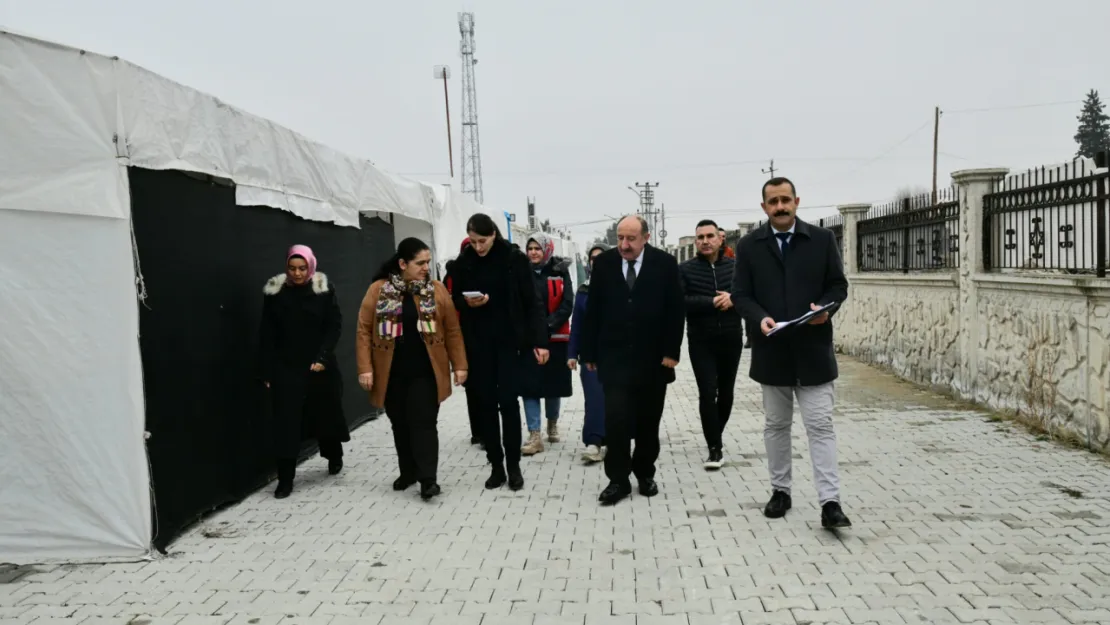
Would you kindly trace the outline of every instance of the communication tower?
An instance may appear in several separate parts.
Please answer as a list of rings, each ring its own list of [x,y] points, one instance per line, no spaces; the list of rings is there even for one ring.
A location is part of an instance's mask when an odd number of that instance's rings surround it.
[[[461,37],[460,50],[462,61],[462,156],[461,163],[462,191],[473,195],[478,204],[483,203],[483,193],[475,73],[475,66],[478,62],[474,55],[475,51],[474,28],[474,15],[470,12],[463,12],[458,14],[458,20]]]

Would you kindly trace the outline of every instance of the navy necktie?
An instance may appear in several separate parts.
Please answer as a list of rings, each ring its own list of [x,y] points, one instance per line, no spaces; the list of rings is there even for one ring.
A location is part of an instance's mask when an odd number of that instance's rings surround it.
[[[789,243],[792,233],[786,232],[778,232],[774,234],[779,240],[781,244],[780,248],[783,260],[785,261],[790,246]]]

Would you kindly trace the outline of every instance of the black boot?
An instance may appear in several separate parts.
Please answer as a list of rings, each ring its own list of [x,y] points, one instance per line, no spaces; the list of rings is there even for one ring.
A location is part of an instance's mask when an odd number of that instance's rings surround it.
[[[524,479],[521,472],[519,464],[512,464],[508,466],[508,484],[511,491],[518,491],[522,489],[524,485]]]
[[[292,492],[296,466],[296,461],[292,459],[283,459],[277,461],[278,484],[273,496],[278,499],[283,499],[289,497]]]
[[[423,500],[427,501],[439,495],[442,491],[440,486],[433,480],[421,482],[420,495]]]
[[[505,469],[500,463],[493,465],[491,476],[485,481],[485,489],[495,489],[499,488],[505,484],[507,480]]]
[[[340,473],[343,467],[343,462],[341,458],[329,460],[328,467],[328,471],[329,475],[336,475]]]

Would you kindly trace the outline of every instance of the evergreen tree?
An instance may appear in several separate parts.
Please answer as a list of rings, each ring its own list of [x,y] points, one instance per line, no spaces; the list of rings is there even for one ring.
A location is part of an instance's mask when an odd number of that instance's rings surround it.
[[[1106,105],[1101,102],[1098,91],[1092,89],[1085,99],[1081,113],[1077,118],[1079,122],[1078,129],[1074,139],[1079,146],[1077,156],[1092,158],[1100,151],[1110,150],[1110,116],[1105,111]]]
[[[614,220],[608,227],[604,235],[593,242],[598,243],[602,243],[611,246],[615,246],[617,243],[617,226],[618,222]]]

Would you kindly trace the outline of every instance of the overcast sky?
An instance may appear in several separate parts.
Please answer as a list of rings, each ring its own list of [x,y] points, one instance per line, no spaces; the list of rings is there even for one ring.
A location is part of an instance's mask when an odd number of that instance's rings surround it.
[[[1110,101],[1110,0],[901,0],[796,1],[788,2],[637,0],[296,1],[194,0],[179,2],[141,0],[0,0],[0,26],[126,59],[390,170],[437,183],[449,179],[442,85],[431,78],[434,64],[451,65],[450,98],[458,168],[461,110],[457,11],[476,12],[478,108],[486,205],[524,215],[527,196],[536,197],[538,214],[586,239],[603,225],[581,223],[635,210],[637,199],[626,187],[638,181],[659,181],[657,199],[667,207],[670,240],[691,232],[698,217],[712,217],[725,226],[760,217],[759,190],[770,157],[777,171],[794,179],[809,217],[828,215],[836,204],[887,200],[903,187],[927,188],[931,181],[933,106],[947,110],[940,123],[940,181],[947,185],[949,171],[986,166],[1028,167],[1072,158],[1079,102],[1092,87]]]

